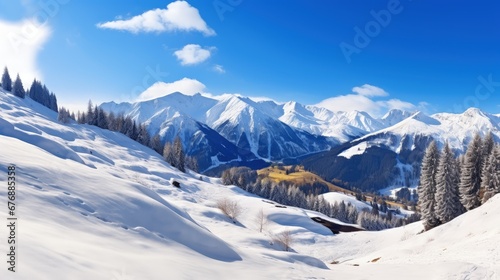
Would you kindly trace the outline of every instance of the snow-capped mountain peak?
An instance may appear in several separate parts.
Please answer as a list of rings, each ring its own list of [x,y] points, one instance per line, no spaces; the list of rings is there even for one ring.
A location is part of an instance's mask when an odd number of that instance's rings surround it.
[[[410,119],[418,121],[428,125],[439,125],[440,123],[439,121],[431,117],[420,111],[418,111],[414,113],[407,119]]]
[[[283,108],[284,114],[291,113],[295,113],[300,114],[306,116],[314,116],[314,114],[310,111],[307,110],[303,105],[298,103],[294,101],[289,101],[283,105]]]
[[[388,127],[394,125],[411,116],[412,116],[412,113],[403,110],[397,109],[392,109],[388,112],[380,119],[382,123]]]

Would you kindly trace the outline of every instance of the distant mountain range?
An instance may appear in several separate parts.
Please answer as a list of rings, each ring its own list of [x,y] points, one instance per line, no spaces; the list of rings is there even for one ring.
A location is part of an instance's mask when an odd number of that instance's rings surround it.
[[[391,110],[381,118],[374,118],[364,111],[334,112],[322,107],[303,105],[293,101],[281,104],[269,100],[256,102],[250,98],[230,94],[214,97],[209,97],[199,94],[193,96],[175,92],[153,100],[131,103],[108,102],[100,105],[103,110],[129,116],[138,122],[146,124],[151,134],[159,134],[162,140],[171,142],[177,136],[181,137],[187,154],[197,157],[201,171],[207,171],[224,164],[243,165],[255,162],[287,161],[299,158],[306,168],[328,179],[349,187],[355,187],[367,190],[377,190],[387,187],[416,186],[420,162],[426,146],[433,138],[442,146],[447,140],[456,153],[461,153],[477,131],[484,135],[490,131],[500,140],[500,116],[485,113],[473,107],[462,114],[441,113],[428,116],[421,112],[408,112],[400,110]]]
[[[374,132],[336,147],[329,151],[312,156],[302,161],[305,167],[328,180],[334,180],[338,184],[348,187],[354,187],[370,191],[377,191],[384,188],[394,189],[400,187],[417,187],[420,173],[420,164],[427,145],[434,139],[440,148],[447,142],[457,155],[462,153],[477,132],[484,137],[489,131],[493,134],[496,141],[500,141],[500,119],[497,115],[487,114],[475,108],[471,108],[461,114],[440,113],[428,116],[421,112],[417,112],[387,128]]]

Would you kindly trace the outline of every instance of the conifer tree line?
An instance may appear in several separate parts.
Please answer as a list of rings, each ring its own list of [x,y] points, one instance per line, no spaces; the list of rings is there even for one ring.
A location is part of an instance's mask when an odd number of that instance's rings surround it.
[[[71,119],[76,120],[81,124],[86,124],[96,126],[103,129],[119,132],[143,145],[151,148],[164,157],[169,164],[185,173],[187,168],[194,171],[198,171],[198,166],[197,161],[194,157],[188,156],[185,154],[182,142],[178,135],[171,144],[171,142],[163,143],[159,134],[151,136],[145,124],[139,124],[130,117],[122,114],[115,115],[113,112],[107,113],[101,108],[89,101],[86,112],[82,112],[78,111],[76,115],[70,114],[68,110],[62,107],[59,113],[59,121],[67,123]]]
[[[277,183],[267,178],[263,178],[257,175],[257,172],[246,167],[233,167],[223,172],[221,178],[224,185],[235,185],[250,193],[255,194],[263,198],[271,200],[283,205],[287,205],[315,211],[319,212],[329,217],[334,218],[346,223],[354,224],[358,224],[367,230],[381,230],[401,226],[419,220],[417,215],[409,217],[405,219],[393,216],[385,203],[381,203],[380,208],[377,202],[371,202],[372,209],[367,208],[360,212],[352,205],[343,201],[332,204],[328,202],[321,196],[314,192],[306,194],[301,190],[301,186],[295,184],[284,182]]]
[[[2,89],[13,94],[14,95],[24,99],[27,96],[33,100],[54,111],[58,112],[57,98],[53,92],[49,91],[49,89],[39,81],[35,79],[32,84],[30,88],[27,93],[20,78],[18,74],[14,82],[12,82],[9,72],[6,66],[2,75],[1,84]]]
[[[58,113],[58,121],[64,123],[68,123],[72,120],[77,121],[81,124],[87,124],[96,126],[101,128],[119,132],[140,143],[151,148],[160,154],[173,166],[185,173],[187,167],[192,170],[197,171],[198,167],[197,161],[194,157],[186,156],[182,146],[181,139],[177,136],[173,143],[162,143],[160,136],[158,134],[151,136],[144,124],[138,124],[129,117],[121,115],[116,115],[112,112],[108,114],[96,105],[94,106],[90,100],[86,112],[80,112],[76,115],[63,107],[58,108],[56,95],[49,90],[45,85],[35,79],[27,93],[18,74],[14,83],[11,78],[7,67],[5,67],[2,76],[0,85],[2,89],[24,99],[26,96],[48,108]]]
[[[419,205],[422,218],[426,230],[448,222],[462,214],[478,207],[500,191],[500,145],[494,141],[492,133],[488,133],[484,139],[477,133],[468,146],[464,155],[456,157],[446,142],[443,148],[440,152],[435,141],[431,142],[427,149],[422,162],[420,182],[418,189]]]

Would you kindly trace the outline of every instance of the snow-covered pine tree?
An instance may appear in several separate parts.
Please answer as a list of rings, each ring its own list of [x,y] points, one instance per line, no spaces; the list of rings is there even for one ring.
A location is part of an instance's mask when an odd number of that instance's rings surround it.
[[[462,166],[460,178],[460,184],[459,188],[461,201],[466,210],[471,210],[479,206],[480,206],[479,193],[481,185],[481,179],[483,146],[481,138],[479,134],[476,134],[474,138],[468,147],[464,158],[464,162]]]
[[[132,136],[134,132],[134,123],[130,117],[128,116],[126,117],[125,117],[123,122],[122,129],[123,132],[121,133],[127,136],[132,139]]]
[[[482,203],[484,203],[492,197],[500,192],[500,146],[496,145],[493,149],[491,154],[485,162],[482,174],[482,188],[484,188],[484,194],[482,199]]]
[[[56,112],[58,112],[57,98],[55,94],[54,93],[50,93],[48,96],[48,102],[46,104],[42,104],[45,106]]]
[[[146,126],[145,124],[140,124],[139,127],[138,131],[138,135],[137,142],[138,142],[146,146],[149,145],[150,140],[150,136]]]
[[[483,164],[484,164],[492,152],[495,145],[493,134],[491,132],[487,133],[483,141],[482,153],[483,157]]]
[[[40,83],[35,79],[34,79],[30,87],[29,92],[29,97],[35,101],[40,99],[41,93],[41,92],[43,89]]]
[[[420,180],[420,184],[418,188],[419,205],[425,229],[428,230],[439,225],[439,220],[436,215],[435,208],[436,179],[436,175],[439,161],[439,153],[436,142],[432,141],[426,150],[422,163]]]
[[[70,113],[69,110],[68,110],[63,107],[61,107],[58,111],[58,121],[62,122],[63,123],[69,123],[71,119]]]
[[[7,67],[5,67],[4,70],[2,77],[2,88],[6,91],[11,92],[12,90],[12,81],[8,71]]]
[[[347,218],[347,222],[353,224],[355,224],[357,221],[358,216],[358,212],[355,206],[349,204],[347,212],[348,212]]]
[[[25,98],[26,93],[24,87],[20,78],[18,74],[12,88],[12,94],[21,98]]]
[[[185,172],[185,154],[183,149],[182,142],[179,136],[177,136],[174,141],[174,153],[177,160],[177,166],[176,166],[181,172]]]
[[[165,143],[163,151],[163,157],[164,157],[166,162],[167,162],[174,167],[177,165],[176,159],[174,155],[174,151],[172,143],[168,142],[166,143]]]
[[[437,217],[441,223],[447,223],[464,212],[460,200],[458,188],[458,177],[459,177],[456,160],[447,142],[441,154],[441,155],[436,176],[436,194],[435,198],[436,202],[435,208]]]
[[[109,127],[107,116],[103,109],[101,108],[96,108],[97,120],[97,126],[103,129],[108,129]]]
[[[131,132],[130,130],[129,138],[130,138],[135,141],[137,140],[138,134],[138,128],[137,124],[135,120],[133,120],[132,123]]]
[[[90,125],[92,125],[92,124],[94,117],[94,113],[93,104],[91,100],[89,100],[88,103],[86,115],[86,123]],[[31,94],[31,91],[30,92]]]
[[[118,131],[118,125],[117,127],[116,117],[115,115],[111,110],[108,114],[107,112],[108,128],[109,130],[114,131]]]
[[[123,129],[123,126],[125,122],[125,118],[123,114],[124,113],[121,113],[117,115],[115,121],[116,121],[115,126],[116,131],[122,133]],[[163,149],[163,146],[160,148]]]
[[[156,151],[157,153],[161,154],[163,153],[162,149],[163,150],[161,142],[161,138],[160,138],[159,134],[155,134],[150,140],[149,147]]]

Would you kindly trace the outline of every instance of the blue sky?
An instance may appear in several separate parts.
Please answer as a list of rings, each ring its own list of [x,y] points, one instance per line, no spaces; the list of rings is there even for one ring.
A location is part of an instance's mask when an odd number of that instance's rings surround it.
[[[162,90],[200,91],[212,94],[235,93],[255,97],[268,97],[278,101],[294,100],[304,104],[321,104],[336,110],[365,110],[376,115],[390,108],[419,109],[430,113],[442,111],[461,112],[472,105],[491,113],[500,113],[500,19],[498,15],[500,4],[495,1],[442,1],[439,5],[430,1],[416,0],[361,1],[293,0],[283,1],[233,0],[147,1],[132,0],[88,1],[68,0],[22,0],[0,2],[0,32],[11,35],[1,39],[0,66],[7,65],[12,72],[20,72],[27,87],[35,75],[57,94],[60,104],[72,108],[85,107],[89,98],[96,102],[137,100],[142,92],[158,81],[166,83]],[[149,91],[150,98],[158,91]]]

